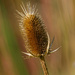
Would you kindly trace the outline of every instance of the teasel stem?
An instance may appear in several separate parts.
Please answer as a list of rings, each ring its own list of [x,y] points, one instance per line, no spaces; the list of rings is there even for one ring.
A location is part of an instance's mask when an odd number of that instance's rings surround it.
[[[41,64],[44,74],[45,75],[49,75],[49,73],[47,67],[44,56],[41,56],[40,59]]]

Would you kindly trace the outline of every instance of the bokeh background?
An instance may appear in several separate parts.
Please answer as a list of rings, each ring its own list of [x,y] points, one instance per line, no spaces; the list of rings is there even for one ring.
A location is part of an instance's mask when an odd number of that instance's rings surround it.
[[[19,28],[19,22],[17,18],[16,17],[16,9],[21,11],[20,4],[23,2],[26,6],[26,3],[30,1],[32,5],[38,5],[35,7],[39,10],[38,11],[42,17],[49,33],[51,41],[54,36],[55,36],[55,39],[53,44],[51,48],[53,49],[51,50],[58,48],[56,47],[62,46],[58,51],[50,55],[45,57],[47,65],[49,70],[49,74],[52,75],[75,75],[75,0],[0,0],[0,75],[43,75],[43,72],[38,58],[25,59],[23,58],[27,57],[20,52],[25,51],[24,42],[21,35]]]

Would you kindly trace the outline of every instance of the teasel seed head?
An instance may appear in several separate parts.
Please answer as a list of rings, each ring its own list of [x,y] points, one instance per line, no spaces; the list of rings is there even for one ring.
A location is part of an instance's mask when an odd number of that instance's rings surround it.
[[[46,28],[42,19],[38,13],[35,7],[36,6],[31,6],[29,2],[26,7],[25,9],[25,7],[23,3],[22,3],[21,7],[23,11],[24,12],[21,12],[17,11],[19,15],[20,23],[19,25],[20,29],[21,32],[25,43],[25,47],[28,53],[29,53],[35,57],[43,56],[47,55],[49,47],[50,42],[48,32],[47,34]]]

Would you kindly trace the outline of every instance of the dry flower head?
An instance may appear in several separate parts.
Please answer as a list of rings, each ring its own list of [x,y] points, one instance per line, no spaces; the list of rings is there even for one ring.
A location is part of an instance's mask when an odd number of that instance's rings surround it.
[[[29,2],[26,6],[26,9],[25,7],[23,3],[22,3],[21,7],[23,12],[19,12],[17,9],[18,16],[20,20],[18,21],[20,21],[19,25],[20,29],[21,32],[25,43],[25,47],[27,51],[27,54],[26,52],[22,52],[25,54],[33,57],[38,57],[47,55],[53,52],[58,50],[60,47],[52,51],[51,52],[49,47],[50,43],[50,40],[49,35],[47,31],[43,21],[41,17],[38,13],[36,9],[36,6],[33,5],[32,7]]]

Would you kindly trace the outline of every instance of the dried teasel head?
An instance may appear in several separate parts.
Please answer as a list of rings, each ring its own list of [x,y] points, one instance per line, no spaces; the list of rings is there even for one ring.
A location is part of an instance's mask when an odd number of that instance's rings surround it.
[[[25,9],[25,7],[23,3],[22,3],[21,7],[23,11],[24,12],[21,12],[17,11],[19,15],[18,14],[20,21],[20,25],[19,23],[20,30],[22,34],[25,44],[25,47],[28,53],[23,52],[23,53],[28,55],[31,56],[38,57],[47,55],[48,53],[50,41],[49,36],[47,32],[43,21],[37,11],[35,7],[36,6],[31,6],[29,2],[26,7]]]
[[[21,32],[22,33],[25,44],[25,47],[27,51],[28,52],[32,55],[36,57],[41,56],[43,56],[47,54],[48,53],[49,45],[49,36],[46,30],[43,22],[41,18],[37,12],[36,8],[34,7],[36,6],[32,6],[31,8],[30,3],[27,4],[26,9],[25,7],[23,3],[22,3],[21,7],[23,11],[24,12],[21,12],[17,11],[20,17],[19,16],[20,20],[20,24],[19,25]]]

